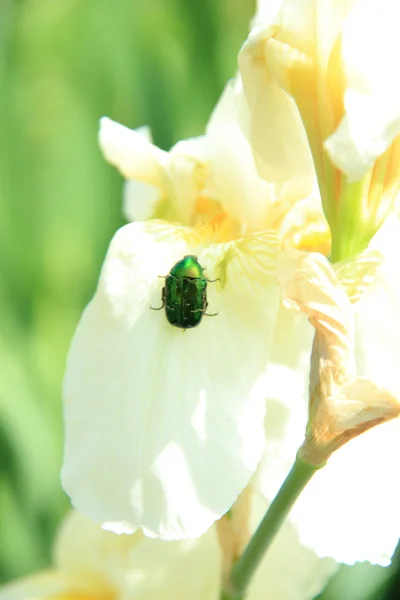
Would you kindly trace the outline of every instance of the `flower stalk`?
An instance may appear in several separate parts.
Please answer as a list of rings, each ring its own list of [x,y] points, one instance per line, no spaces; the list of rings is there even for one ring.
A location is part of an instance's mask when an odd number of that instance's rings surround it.
[[[227,584],[221,594],[220,600],[244,600],[247,590],[252,577],[269,547],[273,541],[276,534],[289,513],[296,500],[318,468],[305,462],[301,458],[297,457],[289,473],[258,527],[241,556],[233,567]]]

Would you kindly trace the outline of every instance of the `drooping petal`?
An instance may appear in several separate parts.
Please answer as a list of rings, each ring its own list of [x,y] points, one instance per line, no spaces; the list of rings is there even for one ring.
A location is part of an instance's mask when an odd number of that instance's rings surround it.
[[[303,492],[292,510],[289,519],[298,532],[300,541],[322,557],[329,556],[340,562],[351,564],[364,560],[383,565],[389,564],[400,533],[400,521],[397,508],[400,501],[400,486],[395,475],[400,447],[400,422],[398,418],[387,423],[379,425],[362,434],[334,452],[327,465],[318,471]],[[291,342],[292,347],[297,350],[299,361],[297,365],[285,360],[285,345],[289,336],[283,336],[280,369],[283,373],[280,380],[286,384],[279,386],[279,379],[274,389],[274,413],[270,408],[271,400],[267,404],[267,425],[266,450],[260,471],[259,484],[267,498],[273,499],[293,461],[307,418],[306,404],[308,396],[307,384],[309,368],[305,362],[301,363],[300,358],[306,349],[304,336],[293,336]],[[362,368],[362,357],[370,355],[371,360],[381,352],[385,355],[386,350],[381,338],[369,334],[372,325],[372,331],[390,330],[390,314],[387,327],[382,320],[375,327],[373,323],[376,318],[377,304],[383,298],[378,293],[370,306],[365,302],[379,283],[379,270],[376,281],[364,290],[358,307],[360,319],[364,313],[365,333],[357,342],[363,350],[357,353],[357,374],[370,376],[377,382],[389,387],[390,379],[382,376],[377,366],[373,369]],[[353,270],[362,281],[371,269],[376,269],[376,260],[372,251]],[[337,274],[345,278],[346,286],[355,300],[359,295],[358,288],[348,284],[345,265],[338,268]],[[291,395],[293,399],[292,409],[284,411],[280,408]],[[278,443],[283,439],[293,440],[292,446]],[[360,320],[356,329],[356,341],[360,334]],[[303,389],[303,400],[299,403],[298,395]],[[321,301],[316,298],[315,307],[319,306]],[[397,368],[393,357],[392,368]],[[382,250],[382,246],[377,243],[376,247]],[[393,336],[393,350],[396,332]],[[385,313],[387,306],[381,309]],[[286,463],[287,472],[283,472]]]
[[[140,526],[148,534],[165,538],[181,538],[199,535],[228,510],[255,470],[262,453],[264,408],[263,391],[257,383],[266,366],[280,292],[272,277],[276,250],[268,234],[258,234],[251,238],[223,245],[212,245],[203,252],[188,229],[149,222],[127,225],[116,234],[105,261],[97,293],[83,315],[69,354],[65,384],[65,410],[66,438],[63,484],[74,504],[83,513],[117,531],[131,531]],[[185,332],[170,325],[163,313],[149,310],[161,306],[162,275],[166,276],[174,263],[185,255],[197,253],[209,277],[219,276],[221,281],[208,286],[209,312],[220,312],[213,318],[204,317],[200,327]]]
[[[400,501],[400,487],[396,478],[397,460],[400,450],[400,422],[396,420],[370,430],[347,444],[334,453],[325,467],[316,473],[296,503],[289,517],[289,521],[298,533],[300,542],[321,557],[333,557],[336,561],[351,564],[357,561],[368,560],[375,564],[388,565],[400,534],[400,521],[397,508]],[[257,483],[266,497],[272,500],[282,484],[295,458],[297,450],[303,440],[307,416],[309,366],[306,359],[311,350],[310,325],[303,319],[305,315],[290,315],[291,320],[296,318],[298,324],[286,327],[286,335],[277,337],[268,374],[268,388],[272,390],[267,404],[266,435],[266,449],[259,469]],[[298,359],[285,358],[289,338],[293,356]]]

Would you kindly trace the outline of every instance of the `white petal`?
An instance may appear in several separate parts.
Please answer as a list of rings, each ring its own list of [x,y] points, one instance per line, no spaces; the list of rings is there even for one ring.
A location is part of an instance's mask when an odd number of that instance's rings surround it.
[[[265,219],[274,189],[272,185],[261,179],[258,175],[251,148],[240,127],[237,113],[238,93],[233,82],[229,82],[211,117],[207,127],[207,137],[210,165],[210,171],[209,192],[211,197],[219,199],[229,215],[240,223],[249,224],[252,229],[259,228]]]
[[[239,54],[239,64],[247,106],[243,106],[241,119],[245,134],[252,146],[259,174],[268,181],[283,181],[297,177],[314,177],[314,168],[306,134],[294,100],[283,91],[268,71],[263,56],[263,33],[259,36],[256,31],[244,45]]]
[[[123,213],[128,222],[143,221],[150,219],[154,214],[157,203],[163,195],[159,188],[139,181],[131,180],[127,180],[124,185],[123,200]]]
[[[205,161],[208,160],[206,143],[203,135],[199,137],[178,142],[170,151],[170,156],[168,188],[169,199],[179,221],[187,225],[192,224],[191,220],[195,206],[196,201],[204,186],[204,179]]]
[[[148,534],[168,538],[194,537],[206,530],[214,520],[227,511],[256,468],[262,452],[264,407],[263,392],[257,381],[267,362],[279,296],[278,286],[265,279],[263,263],[270,258],[259,237],[253,242],[244,240],[243,245],[250,249],[247,260],[239,245],[228,247],[226,251],[230,259],[221,275],[225,287],[218,283],[208,285],[209,311],[220,313],[214,318],[205,317],[199,328],[184,332],[170,325],[162,312],[152,312],[149,306],[160,306],[162,282],[158,276],[167,274],[174,263],[184,255],[193,252],[187,230],[150,222],[128,225],[116,234],[106,259],[97,293],[83,316],[70,350],[65,385],[66,440],[63,484],[77,508],[97,521],[127,524],[133,529],[141,526]],[[212,251],[219,252],[216,247],[198,255],[209,277],[213,277]],[[258,275],[263,283],[253,284]]]
[[[244,90],[250,111],[250,117],[245,131],[252,145],[260,175],[270,181],[281,180],[314,175],[313,163],[305,130],[295,102],[288,94],[292,93],[286,57],[295,55],[311,62],[317,52],[319,64],[326,64],[330,50],[340,29],[343,16],[348,12],[348,6],[355,0],[275,0],[271,2],[261,0],[252,31],[239,55],[239,65],[243,81]]]
[[[267,598],[283,600],[310,600],[322,591],[330,577],[337,571],[339,565],[331,559],[321,559],[311,550],[301,545],[295,530],[289,522],[285,522],[279,531],[276,537],[261,563],[251,583],[248,596],[249,600],[263,600]],[[269,504],[256,497],[253,512],[255,517],[264,513]]]
[[[163,171],[167,164],[168,160],[168,154],[155,146],[150,142],[148,132],[144,127],[136,131],[130,129],[103,116],[100,123],[99,140],[100,146],[107,160],[113,165],[117,167],[125,178],[135,180],[155,186],[162,189],[164,185],[164,176]]]
[[[325,467],[315,474],[293,509],[291,519],[298,531],[301,543],[311,548],[320,556],[329,556],[342,563],[353,564],[357,561],[367,561],[384,566],[389,565],[400,535],[400,517],[398,509],[400,501],[400,485],[396,476],[400,449],[400,420],[395,420],[375,427],[349,442],[333,454]]]
[[[185,156],[189,160],[191,160],[192,164],[206,162],[208,159],[208,146],[205,139],[205,136],[199,136],[180,141],[173,146],[170,151],[172,155]]]
[[[349,11],[356,0],[283,0],[280,11],[273,22],[279,25],[279,36],[301,52],[316,59],[319,65],[325,69],[334,43],[340,33],[344,18],[348,15]]]
[[[400,17],[400,3],[396,0],[383,0],[379,4],[372,0],[358,0],[349,15],[343,26],[342,57],[347,85],[344,100],[346,114],[337,130],[326,142],[326,147],[332,159],[339,168],[347,174],[350,180],[359,180],[374,162],[388,147],[400,132],[400,84],[397,76],[400,41],[398,34],[398,25]]]
[[[257,5],[256,14],[253,20],[252,26],[255,27],[259,25],[267,26],[272,23],[276,22],[276,16],[284,1],[285,0],[257,0]]]
[[[376,427],[356,438],[335,452],[325,467],[316,473],[297,501],[289,517],[289,521],[298,533],[300,543],[314,551],[319,557],[330,557],[339,562],[350,564],[365,560],[385,566],[389,564],[400,534],[400,518],[398,512],[400,497],[400,486],[393,475],[396,471],[397,460],[400,450],[400,422],[396,420]],[[300,405],[295,405],[291,411],[282,409],[280,402],[275,402],[273,413],[269,402],[267,412],[272,421],[267,430],[267,450],[261,466],[259,484],[266,497],[271,499],[275,496],[295,457],[297,448],[301,440],[307,417],[305,409],[301,410]],[[282,375],[289,380],[289,374],[287,370]],[[291,436],[291,442],[281,442]],[[293,397],[297,396],[293,384]],[[296,378],[292,376],[293,383]]]
[[[381,251],[382,260],[373,283],[369,286],[359,302],[356,324],[356,355],[359,374],[366,375],[378,383],[390,389],[400,398],[399,359],[400,319],[400,281],[398,263],[398,258],[400,254],[400,220],[394,212],[387,219],[370,244],[370,248]]]
[[[304,314],[294,312],[282,306],[277,321],[271,354],[264,385],[268,395],[265,425],[266,431],[266,445],[261,463],[256,476],[257,485],[268,500],[272,501],[294,461],[298,449],[303,442],[308,415],[308,391],[311,349],[314,331]]]

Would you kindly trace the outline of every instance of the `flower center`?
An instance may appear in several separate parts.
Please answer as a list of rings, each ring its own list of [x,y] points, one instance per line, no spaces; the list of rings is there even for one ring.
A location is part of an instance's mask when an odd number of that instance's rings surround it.
[[[331,239],[329,227],[320,207],[313,198],[301,199],[291,198],[277,201],[271,207],[265,223],[261,224],[259,230],[270,230],[277,233],[281,241],[282,248],[292,247],[300,250],[318,252],[328,257],[331,250]],[[207,244],[216,243],[222,243],[237,239],[251,233],[245,224],[240,224],[226,213],[220,203],[201,195],[197,199],[193,213],[191,223],[202,241]]]
[[[240,235],[241,228],[239,223],[228,215],[224,210],[222,206],[219,202],[200,195],[196,201],[192,217],[191,224],[204,242],[209,243],[222,243],[237,239]]]
[[[267,218],[266,228],[276,231],[281,241],[281,245],[283,249],[292,248],[305,251],[318,252],[328,257],[331,250],[331,239],[330,230],[316,195],[307,197],[289,196],[276,202],[272,205]]]

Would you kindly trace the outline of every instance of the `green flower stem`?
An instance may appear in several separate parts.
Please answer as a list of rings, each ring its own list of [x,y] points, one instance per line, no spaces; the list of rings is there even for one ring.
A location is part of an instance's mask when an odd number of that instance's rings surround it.
[[[243,600],[250,581],[265,553],[273,541],[274,537],[286,518],[296,500],[317,469],[313,466],[306,463],[297,457],[289,473],[273,501],[269,507],[260,524],[241,556],[232,568],[229,583],[221,593],[220,600]]]
[[[365,201],[365,181],[347,182],[342,174],[342,184],[339,198],[336,199],[337,208],[336,219],[336,227],[332,227],[331,222],[332,241],[331,262],[335,263],[354,256],[366,248],[371,238],[366,237],[365,217],[362,213],[366,210],[363,205]]]

